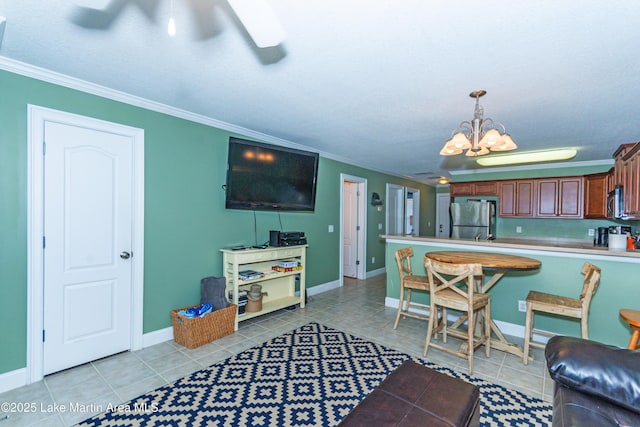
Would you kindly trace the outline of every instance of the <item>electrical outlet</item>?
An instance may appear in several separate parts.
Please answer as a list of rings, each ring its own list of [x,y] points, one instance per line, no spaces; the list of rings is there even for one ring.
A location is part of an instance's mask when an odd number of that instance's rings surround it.
[[[372,257],[371,259],[371,263],[374,264],[375,264],[375,257]]]
[[[588,236],[592,236],[591,237],[595,236],[595,229],[591,228],[589,229],[588,230]]]
[[[518,303],[518,308],[519,312],[526,312],[526,301],[522,300],[519,300]]]
[[[334,231],[334,226],[332,225],[328,225],[328,231],[329,233],[333,233]]]
[[[516,233],[522,233],[522,227],[520,226],[516,226]]]

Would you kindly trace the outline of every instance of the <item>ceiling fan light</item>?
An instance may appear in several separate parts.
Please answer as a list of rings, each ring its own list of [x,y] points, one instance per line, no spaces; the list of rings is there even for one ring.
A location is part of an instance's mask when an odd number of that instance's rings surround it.
[[[176,34],[176,30],[175,21],[172,15],[168,23],[168,30],[167,28],[168,34],[169,36],[174,37]]]
[[[277,46],[285,40],[285,32],[274,12],[266,0],[227,0],[229,4],[253,40],[256,45],[261,48]]]

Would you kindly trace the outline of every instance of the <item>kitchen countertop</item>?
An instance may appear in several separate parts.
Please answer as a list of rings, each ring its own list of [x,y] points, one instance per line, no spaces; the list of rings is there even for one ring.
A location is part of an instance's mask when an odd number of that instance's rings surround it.
[[[401,240],[406,241],[431,243],[436,244],[440,243],[463,244],[467,246],[475,246],[485,248],[489,247],[547,251],[554,252],[574,253],[627,258],[640,258],[640,250],[610,250],[606,247],[594,246],[592,242],[588,240],[572,239],[546,238],[519,238],[509,237],[499,238],[495,240],[484,240],[480,241],[445,238],[407,236],[403,235],[382,235],[381,237],[388,240]]]

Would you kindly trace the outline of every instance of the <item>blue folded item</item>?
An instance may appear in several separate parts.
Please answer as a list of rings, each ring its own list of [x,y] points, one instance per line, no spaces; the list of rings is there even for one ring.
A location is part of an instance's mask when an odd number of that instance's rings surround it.
[[[203,303],[205,304],[201,304],[198,309],[198,316],[201,317],[202,317],[207,314],[212,312],[212,305],[208,303]]]
[[[200,305],[200,306],[188,308],[185,312],[184,314],[186,318],[202,317],[207,314],[212,312],[212,305],[207,303],[203,304]]]

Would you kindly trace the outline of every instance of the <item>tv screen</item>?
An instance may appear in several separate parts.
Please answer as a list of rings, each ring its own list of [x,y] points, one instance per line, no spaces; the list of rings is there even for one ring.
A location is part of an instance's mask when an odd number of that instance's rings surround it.
[[[318,153],[240,139],[231,137],[229,143],[226,185],[226,208],[231,209],[308,211],[315,211],[316,184],[319,158]]]

